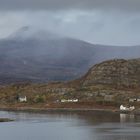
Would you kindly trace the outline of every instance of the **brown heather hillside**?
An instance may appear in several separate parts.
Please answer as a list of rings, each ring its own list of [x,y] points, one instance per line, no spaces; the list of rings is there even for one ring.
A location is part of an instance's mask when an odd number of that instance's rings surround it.
[[[121,88],[119,87],[136,88],[140,87],[140,59],[127,60],[121,59],[117,59],[115,60],[105,61],[105,62],[98,64],[92,67],[89,71],[83,78],[83,86],[92,85],[107,85],[116,87]]]
[[[51,103],[55,103],[62,99],[71,99],[78,98],[80,102],[89,102],[100,103],[111,102],[114,104],[119,104],[123,102],[127,102],[129,98],[134,97],[140,97],[140,59],[127,60],[121,59],[115,59],[117,60],[112,60],[103,62],[94,66],[88,71],[86,75],[76,80],[69,82],[57,82],[45,84],[33,84],[29,83],[23,84],[14,84],[0,87],[0,100],[2,104],[5,103],[17,103],[17,96],[20,95],[26,95],[28,99],[28,103],[30,104],[39,103],[43,103],[47,104]]]

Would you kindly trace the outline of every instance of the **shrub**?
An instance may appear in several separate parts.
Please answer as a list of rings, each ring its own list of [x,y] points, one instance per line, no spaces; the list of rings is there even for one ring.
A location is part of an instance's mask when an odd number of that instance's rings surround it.
[[[46,96],[42,95],[36,95],[33,100],[35,103],[42,103],[46,101]]]

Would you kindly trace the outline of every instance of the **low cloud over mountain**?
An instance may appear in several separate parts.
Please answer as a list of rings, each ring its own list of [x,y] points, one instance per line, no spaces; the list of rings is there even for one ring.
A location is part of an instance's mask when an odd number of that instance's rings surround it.
[[[1,39],[0,42],[0,83],[24,82],[30,81],[35,82],[61,81],[69,80],[77,78],[86,73],[89,68],[93,65],[99,62],[110,59],[115,58],[135,58],[140,57],[140,46],[126,47],[109,46],[97,45],[91,44],[83,41],[65,37],[57,35],[53,33],[39,30],[32,32],[32,28],[28,27],[25,27],[20,29],[6,39]]]

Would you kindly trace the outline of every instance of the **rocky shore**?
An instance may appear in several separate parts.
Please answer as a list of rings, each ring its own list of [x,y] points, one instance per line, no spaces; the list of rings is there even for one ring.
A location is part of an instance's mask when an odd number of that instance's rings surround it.
[[[14,121],[14,120],[7,118],[0,118],[0,122],[9,122]]]

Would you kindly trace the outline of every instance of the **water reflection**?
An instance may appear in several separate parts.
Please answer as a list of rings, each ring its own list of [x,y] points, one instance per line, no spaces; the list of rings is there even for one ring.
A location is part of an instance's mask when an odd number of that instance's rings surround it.
[[[120,117],[120,122],[134,122],[135,120],[135,115],[133,114],[122,114],[121,112]]]
[[[2,123],[0,123],[0,139],[5,140],[139,140],[140,138],[140,116],[135,116],[132,114],[124,114],[105,112],[92,111],[90,112],[85,112],[79,111],[81,112],[53,112],[39,113],[11,112],[0,112],[0,117],[4,117],[13,118],[17,121],[14,122]]]

